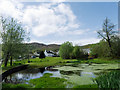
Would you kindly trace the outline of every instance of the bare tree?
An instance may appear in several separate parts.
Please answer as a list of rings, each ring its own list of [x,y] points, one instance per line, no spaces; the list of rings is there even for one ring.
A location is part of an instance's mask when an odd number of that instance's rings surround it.
[[[109,22],[111,21],[107,18],[106,18],[103,24],[103,29],[98,31],[97,33],[99,34],[99,37],[103,38],[103,40],[107,41],[108,44],[110,49],[110,53],[113,54],[111,42],[111,38],[115,35],[116,32],[113,30],[115,26],[115,25]]]

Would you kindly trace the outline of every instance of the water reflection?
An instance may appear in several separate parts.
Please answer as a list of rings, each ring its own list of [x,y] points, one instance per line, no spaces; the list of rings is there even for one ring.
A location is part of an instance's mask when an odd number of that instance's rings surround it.
[[[81,72],[81,75],[79,76],[85,76],[95,78],[96,77],[94,73],[92,72]]]
[[[108,65],[103,64],[105,65],[99,64],[99,67],[98,64],[88,65],[90,64],[77,64],[71,65],[69,64],[64,66],[60,66],[52,67],[53,66],[42,68],[38,68],[28,69],[21,71],[20,71],[9,76],[4,80],[4,82],[15,83],[23,83],[31,79],[39,78],[43,76],[46,73],[50,73],[54,74],[50,77],[58,77],[72,80],[76,78],[74,77],[78,78],[75,80],[79,80],[80,79],[81,81],[84,80],[84,77],[90,78],[94,78],[98,76],[99,76],[100,72],[102,75],[102,72],[105,72],[113,69],[114,70],[115,70],[113,66],[112,68]],[[120,70],[119,68],[118,70]],[[112,66],[114,65],[111,65]],[[105,66],[108,66],[108,67]],[[106,70],[105,68],[106,67]]]
[[[54,74],[50,77],[61,77],[60,71],[59,71],[55,69],[56,70],[51,69],[47,70],[47,68],[37,68],[39,69],[36,68],[34,69],[28,69],[18,72],[15,73],[7,77],[4,81],[4,82],[11,83],[16,82],[14,83],[18,82],[16,83],[21,83],[27,81],[31,79],[40,78],[41,77],[46,73],[50,73]]]
[[[66,75],[73,75],[73,74],[83,77],[81,76],[85,76],[95,78],[96,77],[94,73],[92,72],[85,72],[81,70],[73,71],[62,71],[64,70],[60,71],[61,74]]]

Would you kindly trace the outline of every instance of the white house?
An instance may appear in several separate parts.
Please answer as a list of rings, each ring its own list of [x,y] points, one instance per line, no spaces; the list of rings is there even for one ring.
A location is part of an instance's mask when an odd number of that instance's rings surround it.
[[[56,54],[59,55],[59,51],[57,51]]]
[[[89,48],[87,49],[83,49],[83,51],[89,54],[90,53],[90,49]]]
[[[44,53],[46,57],[53,57],[54,56],[54,52],[50,50],[51,51],[46,51],[45,49]]]
[[[39,56],[39,55],[36,51],[34,54],[35,56]]]

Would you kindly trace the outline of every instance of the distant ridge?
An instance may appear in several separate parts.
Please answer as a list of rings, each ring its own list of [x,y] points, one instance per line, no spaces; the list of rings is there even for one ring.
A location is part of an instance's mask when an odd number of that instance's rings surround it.
[[[34,43],[26,43],[32,47],[31,49],[34,50],[49,50],[58,51],[61,45],[55,44],[51,44],[47,45],[42,43],[32,42]],[[94,44],[90,44],[81,46],[80,47],[84,49],[91,48],[92,45],[96,45]]]
[[[32,42],[34,43],[26,43],[31,46],[33,46],[31,47],[35,50],[49,50],[58,51],[60,47],[60,45],[55,44],[51,44],[47,45],[42,43]]]

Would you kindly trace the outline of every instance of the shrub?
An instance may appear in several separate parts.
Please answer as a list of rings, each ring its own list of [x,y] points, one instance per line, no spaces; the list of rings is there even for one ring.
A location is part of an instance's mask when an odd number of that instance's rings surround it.
[[[91,51],[90,56],[94,58],[101,57],[110,57],[110,49],[106,41],[99,41],[101,42],[91,47]]]
[[[71,57],[75,59],[86,59],[88,57],[88,53],[85,53],[82,49],[81,50],[79,46],[75,46],[73,51]]]
[[[120,37],[114,36],[111,41],[112,41],[112,47],[113,53],[113,57],[115,57],[119,58],[120,56]]]
[[[60,53],[59,53],[61,58],[65,59],[69,59],[71,54],[73,50],[73,46],[72,43],[68,42],[63,43],[60,47]]]

